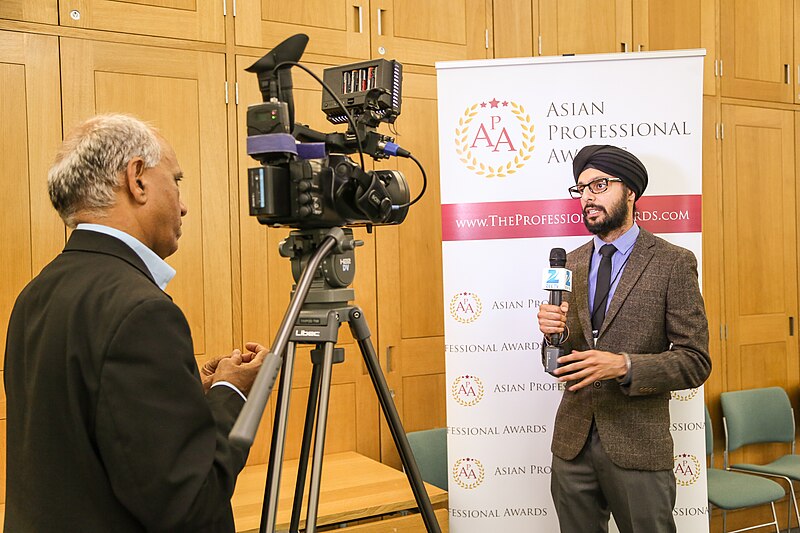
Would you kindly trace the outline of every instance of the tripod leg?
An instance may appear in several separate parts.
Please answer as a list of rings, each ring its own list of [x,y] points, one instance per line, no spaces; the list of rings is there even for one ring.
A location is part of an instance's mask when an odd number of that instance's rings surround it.
[[[334,342],[325,342],[324,347],[324,357],[322,365],[322,372],[318,398],[319,398],[314,447],[314,454],[311,475],[306,522],[306,533],[315,533],[318,513],[318,508],[325,439],[333,360],[334,354]]]
[[[288,341],[281,374],[272,435],[270,453],[270,458],[265,489],[265,502],[269,503],[263,506],[260,527],[260,533],[274,533],[276,528],[278,496],[288,418],[295,351],[295,343]]]
[[[299,526],[304,488],[308,466],[308,461],[314,422],[317,408],[317,402],[321,373],[320,365],[315,363],[312,369],[304,428],[298,466],[298,470],[290,527],[289,531],[294,532],[299,531]]]
[[[418,467],[410,447],[395,405],[392,399],[384,376],[380,367],[374,347],[371,341],[371,335],[362,311],[357,307],[353,307],[350,313],[350,318],[349,322],[353,336],[358,340],[359,346],[388,425],[425,525],[426,529],[429,533],[440,533],[440,528],[433,511],[429,497],[424,487]]]

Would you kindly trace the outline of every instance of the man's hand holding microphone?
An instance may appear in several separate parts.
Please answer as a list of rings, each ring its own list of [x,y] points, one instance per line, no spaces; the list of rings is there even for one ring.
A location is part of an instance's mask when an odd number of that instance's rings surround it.
[[[570,335],[566,325],[569,303],[562,300],[564,291],[571,292],[572,282],[572,272],[566,269],[566,253],[563,248],[552,248],[550,255],[550,267],[545,269],[543,277],[543,288],[550,292],[549,303],[540,305],[537,317],[540,330],[545,336],[545,345],[542,355],[542,361],[545,371],[557,377],[562,382],[571,381],[575,383],[567,389],[574,392],[597,381],[614,378],[621,379],[627,374],[629,367],[628,360],[625,355],[596,350],[576,351],[566,354],[562,345]]]

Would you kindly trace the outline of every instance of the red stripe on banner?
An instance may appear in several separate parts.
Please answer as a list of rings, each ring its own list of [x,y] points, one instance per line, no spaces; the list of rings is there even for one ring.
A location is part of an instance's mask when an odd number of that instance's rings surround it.
[[[501,239],[590,235],[583,223],[579,200],[559,199],[509,202],[497,202],[442,205],[442,241]],[[654,233],[689,233],[701,231],[701,195],[671,195],[643,197],[637,202],[637,221],[640,226]]]

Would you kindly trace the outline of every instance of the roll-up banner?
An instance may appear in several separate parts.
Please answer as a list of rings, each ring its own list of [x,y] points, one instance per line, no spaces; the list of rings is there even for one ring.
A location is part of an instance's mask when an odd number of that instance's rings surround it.
[[[566,189],[574,184],[571,160],[581,147],[591,144],[612,144],[629,150],[642,160],[650,174],[647,190],[637,204],[638,225],[693,252],[701,262],[702,80],[703,50],[676,51],[450,62],[437,63],[443,251],[449,482],[449,522],[452,533],[559,531],[549,487],[553,422],[564,387],[541,369],[541,338],[536,319],[539,304],[549,299],[541,284],[551,248],[558,247],[571,251],[592,238],[583,224],[579,201],[571,199]],[[673,391],[670,405],[677,497],[674,514],[679,533],[708,532],[708,510],[706,496],[703,389]]]

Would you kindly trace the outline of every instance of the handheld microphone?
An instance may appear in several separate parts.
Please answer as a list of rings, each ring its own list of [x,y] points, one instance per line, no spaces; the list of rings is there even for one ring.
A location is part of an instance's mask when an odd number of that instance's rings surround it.
[[[563,291],[571,292],[572,284],[572,272],[566,268],[566,251],[562,248],[552,248],[549,257],[550,267],[543,271],[543,289],[548,290],[550,294],[548,304],[560,306],[563,299]],[[560,345],[562,334],[555,333],[547,335],[548,345],[544,348],[542,362],[546,372],[552,373],[558,366],[557,358],[565,354]]]

